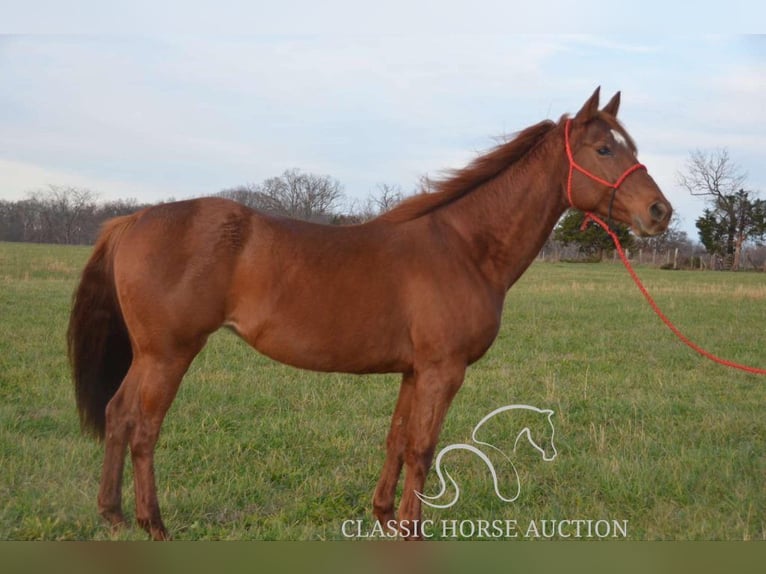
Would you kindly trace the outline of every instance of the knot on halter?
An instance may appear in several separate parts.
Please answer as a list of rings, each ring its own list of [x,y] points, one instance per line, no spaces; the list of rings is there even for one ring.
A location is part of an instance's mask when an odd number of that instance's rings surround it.
[[[567,156],[569,163],[569,168],[567,184],[567,197],[571,208],[575,207],[572,196],[572,187],[574,170],[578,171],[589,178],[611,189],[612,190],[609,203],[607,221],[608,221],[607,228],[611,222],[611,215],[616,192],[628,177],[633,173],[641,169],[646,170],[646,166],[640,163],[636,163],[628,168],[614,183],[602,179],[576,163],[571,146],[570,135],[572,120],[568,119],[565,126],[565,147]],[[603,222],[592,212],[586,212],[581,229],[584,230],[591,221],[595,222],[604,227]]]

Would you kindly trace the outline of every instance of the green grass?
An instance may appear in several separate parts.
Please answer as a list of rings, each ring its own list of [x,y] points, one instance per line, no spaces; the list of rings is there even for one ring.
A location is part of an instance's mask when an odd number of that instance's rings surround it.
[[[523,403],[555,410],[557,458],[548,464],[522,442],[514,458],[523,484],[520,498],[509,505],[495,498],[486,468],[476,457],[458,453],[448,468],[462,486],[459,503],[447,510],[425,509],[424,518],[432,520],[515,520],[525,529],[530,520],[562,519],[627,520],[630,539],[766,539],[766,378],[727,369],[701,358],[675,340],[650,310],[622,268],[614,265],[535,264],[509,294],[502,328],[494,347],[470,370],[446,420],[439,445],[469,441],[472,428],[486,413],[506,404]],[[359,377],[305,372],[279,365],[255,353],[232,334],[223,331],[213,336],[190,370],[165,423],[157,454],[158,489],[166,523],[176,539],[340,539],[343,520],[359,520],[371,527],[371,498],[383,459],[383,446],[398,388],[397,376]],[[97,517],[96,504],[102,445],[80,434],[66,358],[64,337],[71,295],[89,248],[0,244],[0,539],[146,539],[144,532],[134,526],[112,534]],[[728,359],[766,367],[766,275],[639,270],[661,307],[692,339]],[[508,448],[518,430],[511,417],[490,442]],[[125,509],[133,517],[132,477],[128,463],[125,484]],[[435,492],[438,485],[432,472],[425,491]]]

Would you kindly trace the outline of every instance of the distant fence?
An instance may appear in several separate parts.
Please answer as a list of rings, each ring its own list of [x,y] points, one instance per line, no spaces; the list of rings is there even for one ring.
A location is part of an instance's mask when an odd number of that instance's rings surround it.
[[[700,250],[679,248],[675,247],[662,250],[652,249],[625,249],[626,254],[633,264],[655,267],[665,269],[708,270],[728,270],[732,268],[733,259],[712,254]],[[556,245],[546,245],[537,256],[538,261],[555,262],[569,261],[574,262],[604,262],[617,264],[621,263],[616,251],[605,253],[601,256],[589,256],[581,254],[575,246],[563,247]],[[762,246],[757,246],[752,248],[744,249],[740,259],[740,270],[766,272],[766,249]]]

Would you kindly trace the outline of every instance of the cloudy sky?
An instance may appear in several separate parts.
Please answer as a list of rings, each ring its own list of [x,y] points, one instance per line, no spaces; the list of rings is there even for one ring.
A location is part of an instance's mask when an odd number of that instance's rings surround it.
[[[748,186],[766,195],[766,37],[725,34],[656,35],[636,34],[520,34],[404,31],[400,33],[310,34],[299,28],[298,33],[175,34],[161,33],[16,34],[0,36],[0,199],[17,199],[48,184],[83,186],[98,192],[103,199],[132,197],[144,201],[196,196],[271,177],[291,168],[332,176],[341,182],[349,199],[363,199],[382,183],[395,184],[410,192],[421,177],[461,166],[506,135],[541,120],[575,112],[596,86],[602,86],[603,99],[622,90],[621,119],[639,144],[639,156],[678,209],[683,229],[691,231],[704,203],[681,190],[675,181],[691,150],[724,147],[748,175]]]

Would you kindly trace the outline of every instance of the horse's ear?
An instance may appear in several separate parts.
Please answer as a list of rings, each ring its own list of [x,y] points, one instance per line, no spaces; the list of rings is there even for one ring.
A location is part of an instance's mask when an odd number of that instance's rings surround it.
[[[597,87],[593,94],[591,96],[585,103],[575,116],[575,121],[582,123],[586,123],[593,119],[596,115],[598,113],[599,107],[600,87]]]
[[[604,107],[602,111],[616,117],[619,109],[621,92],[620,94],[619,90]]]

